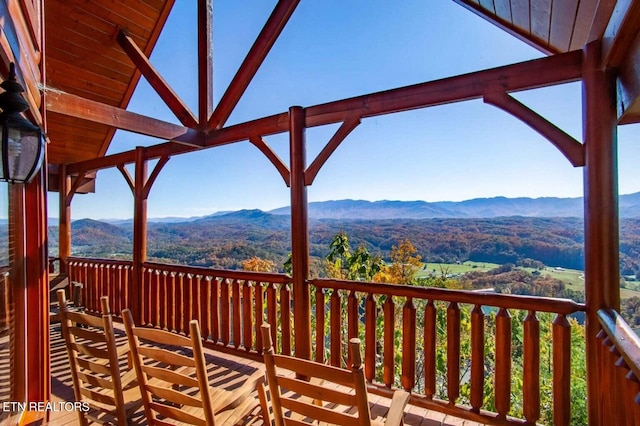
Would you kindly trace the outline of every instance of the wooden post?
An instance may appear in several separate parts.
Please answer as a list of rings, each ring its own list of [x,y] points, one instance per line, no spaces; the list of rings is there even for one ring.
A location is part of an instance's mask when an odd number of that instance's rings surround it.
[[[59,166],[59,252],[59,257],[60,273],[68,273],[68,267],[67,260],[71,253],[71,210],[70,206],[71,200],[70,194],[71,186],[71,180],[69,174],[68,176],[65,164]]]
[[[294,310],[295,356],[304,359],[310,359],[311,349],[310,293],[307,282],[309,266],[309,243],[307,193],[304,175],[306,164],[305,119],[305,110],[297,105],[289,109],[291,189],[292,276],[294,303]]]
[[[619,270],[618,200],[617,175],[617,139],[615,97],[613,81],[605,70],[601,69],[601,46],[599,42],[592,42],[584,48],[583,75],[583,136],[585,151],[584,186],[585,292],[587,309],[586,328],[589,424],[602,424],[606,423],[602,417],[602,411],[605,394],[610,391],[601,387],[599,374],[601,361],[597,355],[597,336],[599,328],[597,310],[603,308],[620,309]]]
[[[26,308],[27,384],[27,395],[28,401],[48,401],[50,397],[50,359],[49,336],[49,296],[46,197],[45,191],[46,185],[46,168],[43,167],[31,182],[24,185],[24,202],[25,270]]]
[[[133,266],[132,285],[129,293],[130,297],[131,309],[135,323],[139,325],[142,321],[142,310],[141,289],[143,281],[143,270],[142,266],[147,258],[147,199],[144,192],[144,188],[147,178],[147,162],[144,156],[144,147],[136,147],[136,154],[134,189],[133,193],[134,197],[134,210],[133,251]]]

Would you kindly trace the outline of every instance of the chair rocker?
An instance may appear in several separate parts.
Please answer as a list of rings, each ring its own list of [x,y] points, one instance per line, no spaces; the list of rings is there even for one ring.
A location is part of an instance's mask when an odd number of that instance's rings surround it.
[[[162,330],[135,326],[130,310],[125,309],[122,314],[133,357],[133,362],[136,372],[149,425],[187,424],[208,426],[246,423],[259,403],[253,394],[257,382],[264,381],[264,372],[256,371],[239,389],[229,390],[211,387],[209,383],[200,329],[197,320],[190,321],[190,338]]]
[[[360,351],[360,341],[352,338],[348,344],[353,365],[350,370],[335,367],[293,357],[274,354],[269,324],[262,324],[262,339],[264,346],[264,358],[269,392],[267,393],[264,384],[258,388],[265,424],[279,426],[318,424],[357,425],[367,425],[384,423],[377,419],[372,421]],[[390,426],[402,424],[406,404],[410,395],[403,391],[395,391],[384,424]]]
[[[57,293],[60,310],[61,331],[66,344],[71,369],[74,393],[76,402],[88,403],[89,411],[77,410],[80,424],[84,426],[93,421],[102,424],[115,424],[121,426],[129,424],[129,420],[142,404],[134,370],[124,371],[120,364],[125,364],[129,349],[128,344],[117,346],[113,324],[109,309],[107,297],[101,297],[102,318],[72,310],[66,299],[65,290],[59,289]]]

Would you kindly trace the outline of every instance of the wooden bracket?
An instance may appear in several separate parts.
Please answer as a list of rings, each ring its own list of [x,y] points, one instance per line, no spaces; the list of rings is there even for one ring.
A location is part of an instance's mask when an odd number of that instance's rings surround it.
[[[73,198],[76,192],[81,185],[84,178],[87,172],[82,172],[77,175],[77,176],[73,181],[68,193],[69,194],[65,194],[65,204],[68,208],[70,206]]]
[[[305,170],[305,185],[310,186],[315,179],[320,169],[326,162],[333,153],[344,140],[361,122],[360,116],[352,117],[346,119],[339,128],[327,144],[317,156],[309,167]]]
[[[249,141],[261,151],[270,161],[276,168],[289,188],[291,185],[290,171],[288,167],[271,148],[260,136],[250,136]]]
[[[116,38],[118,42],[125,52],[165,103],[185,127],[194,128],[198,126],[198,122],[194,115],[153,66],[146,56],[129,35],[125,34],[121,29]]]
[[[120,164],[116,166],[119,171],[120,171],[131,190],[134,195],[135,193],[135,184],[133,179],[129,172],[126,168],[124,164]]]
[[[583,145],[575,139],[540,115],[512,97],[504,92],[492,92],[483,94],[484,102],[499,108],[519,119],[548,140],[565,156],[574,167],[580,167],[585,165],[585,158]]]
[[[144,184],[143,191],[143,199],[147,199],[150,192],[152,186],[165,164],[169,161],[170,157],[168,156],[162,156],[159,160],[155,166],[151,174],[147,180]]]

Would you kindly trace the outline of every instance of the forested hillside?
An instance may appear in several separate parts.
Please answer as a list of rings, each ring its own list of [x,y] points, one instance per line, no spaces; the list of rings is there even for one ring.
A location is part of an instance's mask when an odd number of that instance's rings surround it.
[[[310,224],[310,249],[312,257],[321,259],[327,255],[327,247],[335,234],[343,229],[349,235],[354,247],[364,243],[370,251],[388,259],[391,247],[401,239],[409,239],[426,262],[453,262],[470,260],[503,264],[531,258],[550,266],[583,269],[583,226],[581,218],[567,218],[510,217],[489,219],[436,219],[336,220],[332,219],[312,220]],[[148,256],[157,261],[223,268],[239,268],[242,261],[255,256],[273,261],[277,265],[282,265],[290,251],[289,217],[252,210],[214,216],[183,223],[150,223],[148,229]],[[131,225],[117,226],[89,220],[81,220],[72,223],[73,254],[81,256],[128,258],[131,254]],[[623,275],[631,275],[640,272],[640,219],[620,219],[621,261]],[[49,234],[52,253],[57,248],[57,229],[52,227]]]

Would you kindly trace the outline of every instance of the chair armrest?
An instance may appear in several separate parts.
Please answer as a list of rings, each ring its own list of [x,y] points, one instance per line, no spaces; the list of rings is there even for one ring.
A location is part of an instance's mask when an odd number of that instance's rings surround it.
[[[390,407],[386,417],[385,426],[397,426],[403,424],[404,414],[404,410],[407,404],[410,397],[410,393],[400,390],[394,392],[392,399]]]

